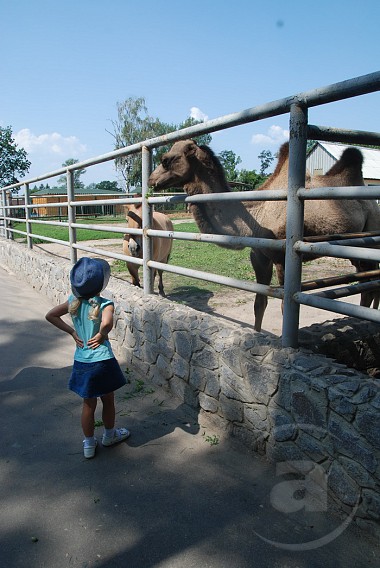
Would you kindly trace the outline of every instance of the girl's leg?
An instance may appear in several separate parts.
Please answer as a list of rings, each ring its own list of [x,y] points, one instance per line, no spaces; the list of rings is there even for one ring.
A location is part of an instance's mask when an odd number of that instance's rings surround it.
[[[97,404],[97,398],[86,398],[83,400],[82,415],[81,420],[83,432],[85,437],[89,438],[94,436],[94,427],[95,421],[94,417]]]
[[[105,395],[104,394],[101,398],[103,405],[102,418],[105,429],[110,430],[114,429],[115,421],[115,410],[114,395],[114,391]]]
[[[103,405],[103,411],[102,416],[105,430],[102,438],[102,442],[103,446],[110,446],[122,441],[129,437],[130,433],[126,428],[121,428],[115,429],[115,413],[114,392],[108,394],[101,397]]]

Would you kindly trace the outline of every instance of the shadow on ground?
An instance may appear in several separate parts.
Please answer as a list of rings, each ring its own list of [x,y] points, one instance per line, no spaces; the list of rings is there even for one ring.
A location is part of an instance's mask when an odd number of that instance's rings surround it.
[[[152,567],[183,568],[197,566],[216,568],[280,567],[359,566],[375,566],[377,561],[371,557],[366,544],[351,525],[340,539],[315,551],[292,553],[267,544],[258,535],[284,542],[300,542],[315,540],[341,522],[333,516],[315,515],[311,524],[309,516],[299,511],[296,515],[285,515],[271,508],[270,497],[276,478],[273,467],[259,457],[251,454],[235,440],[218,439],[219,434],[194,411],[156,387],[132,376],[131,383],[117,392],[117,424],[128,426],[133,433],[128,441],[112,448],[99,447],[95,460],[85,460],[82,455],[80,421],[81,400],[65,388],[71,367],[58,368],[28,367],[19,372],[14,378],[1,381],[1,513],[2,546],[0,554],[3,566],[39,568],[44,567],[118,567],[148,568]]]

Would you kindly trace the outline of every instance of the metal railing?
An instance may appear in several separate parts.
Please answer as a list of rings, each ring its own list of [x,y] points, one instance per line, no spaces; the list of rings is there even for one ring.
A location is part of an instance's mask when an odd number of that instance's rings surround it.
[[[308,108],[362,95],[380,90],[380,71],[248,109],[154,138],[11,185],[1,188],[0,219],[0,233],[7,238],[13,238],[14,234],[25,235],[30,249],[34,238],[69,246],[71,262],[76,262],[79,250],[142,265],[144,293],[153,293],[153,269],[158,269],[282,299],[284,303],[282,342],[284,346],[298,347],[299,305],[303,304],[380,323],[380,311],[332,299],[380,286],[380,282],[351,285],[347,292],[338,291],[320,292],[306,294],[302,289],[301,277],[302,269],[302,253],[309,252],[317,255],[353,259],[370,259],[380,263],[380,250],[367,247],[376,246],[378,240],[372,236],[364,236],[354,240],[336,240],[329,242],[307,242],[303,238],[303,205],[305,200],[316,199],[380,199],[380,186],[339,188],[328,187],[305,190],[306,148],[308,139],[380,145],[380,133],[353,131],[308,124]],[[154,148],[173,142],[280,115],[286,113],[290,115],[289,162],[288,187],[280,190],[247,191],[193,196],[151,197],[148,192],[148,179],[151,172],[151,153]],[[151,228],[152,205],[162,203],[198,203],[212,200],[219,201],[243,201],[287,200],[287,235],[285,240],[208,234],[156,231]],[[286,266],[284,287],[273,287],[152,261],[151,238],[155,236],[223,245],[232,244],[255,248],[284,250]],[[142,203],[142,229],[134,229],[92,224],[77,224],[76,219],[76,207],[93,205],[93,201],[75,201],[74,188],[74,171],[138,152],[142,153],[142,197],[100,200],[96,201],[97,205]],[[96,231],[110,231],[118,233],[143,234],[143,259],[136,258],[80,244],[76,238],[77,229],[90,229]],[[67,174],[67,203],[31,204],[29,189],[31,184],[63,174]],[[8,197],[10,190],[21,186],[25,188],[25,218],[17,220],[26,222],[26,232],[11,228],[11,207]],[[30,218],[31,209],[54,207],[68,207],[68,222],[45,221]],[[42,236],[32,232],[32,224],[48,224],[69,227],[69,242]]]

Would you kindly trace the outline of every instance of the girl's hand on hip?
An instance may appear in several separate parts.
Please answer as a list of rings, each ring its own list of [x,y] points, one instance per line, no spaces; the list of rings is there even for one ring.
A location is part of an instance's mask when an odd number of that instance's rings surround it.
[[[92,348],[90,349],[95,349],[101,345],[104,341],[106,338],[99,332],[93,336],[87,343],[88,347]]]
[[[72,334],[72,336],[76,344],[79,348],[83,348],[84,346],[83,340],[79,337],[75,331]]]

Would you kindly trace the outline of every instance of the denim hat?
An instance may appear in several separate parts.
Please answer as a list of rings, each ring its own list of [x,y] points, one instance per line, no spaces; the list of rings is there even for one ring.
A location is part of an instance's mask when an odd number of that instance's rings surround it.
[[[73,294],[77,297],[88,299],[98,294],[105,289],[108,283],[110,275],[110,266],[104,259],[92,259],[87,257],[83,257],[72,267],[70,274],[70,280]]]

